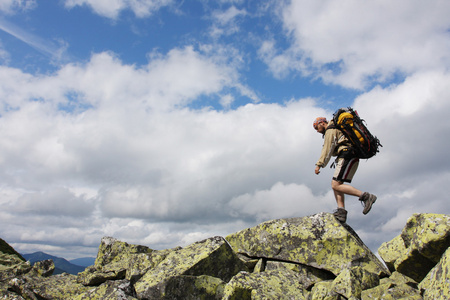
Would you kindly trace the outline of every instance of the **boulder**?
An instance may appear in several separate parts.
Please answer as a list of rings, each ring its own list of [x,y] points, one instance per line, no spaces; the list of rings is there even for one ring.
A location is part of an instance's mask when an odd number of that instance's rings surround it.
[[[78,295],[85,292],[88,288],[76,282],[76,276],[70,274],[64,273],[48,277],[37,276],[30,274],[12,279],[9,283],[8,290],[13,291],[26,299],[72,299]]]
[[[4,254],[5,255],[4,257],[10,256],[11,258],[14,257],[14,260],[17,260],[25,262],[26,261],[14,248],[10,246],[7,242],[0,238],[0,254]],[[5,265],[6,265],[5,262],[6,261],[0,260],[0,266]]]
[[[232,250],[228,243],[221,237],[214,237],[193,244],[175,251],[169,253],[165,259],[154,268],[149,270],[143,277],[136,282],[135,287],[138,298],[145,298],[156,299],[163,298],[167,296],[166,290],[172,278],[184,275],[199,276],[206,275],[218,278],[225,281],[229,281],[234,275],[243,270],[247,270],[246,265],[237,256]]]
[[[3,282],[20,275],[28,273],[32,268],[29,262],[26,262],[18,258],[14,255],[5,254],[0,252],[0,282],[4,281]]]
[[[225,287],[224,294],[222,299],[225,300],[237,299],[242,300],[267,300],[290,299],[302,300],[303,299],[308,299],[309,292],[304,289],[300,282],[299,276],[296,272],[286,269],[283,270],[279,269],[256,273],[242,272],[233,277]]]
[[[417,288],[417,282],[410,278],[398,272],[394,272],[389,278],[384,278],[380,280],[380,284],[378,286],[362,291],[361,295],[363,299],[398,299],[394,297],[397,297],[409,299],[421,299],[419,290]]]
[[[374,288],[363,291],[361,299],[363,300],[368,299],[375,299],[396,300],[400,299],[409,300],[421,300],[423,299],[420,293],[420,291],[414,288],[407,284],[401,283],[403,284],[384,283]]]
[[[379,285],[379,278],[377,274],[372,273],[365,270],[359,266],[357,266],[350,269],[345,269],[334,279],[330,288],[332,292],[343,296],[347,299],[354,297],[360,299],[363,290],[369,289]]]
[[[0,241],[0,299],[43,299],[120,299],[124,300],[159,299],[310,299],[318,300],[369,299],[436,299],[449,298],[450,250],[448,243],[450,227],[450,216],[431,214],[415,214],[408,221],[401,234],[380,247],[379,254],[389,268],[385,267],[364,244],[350,226],[337,222],[332,214],[322,213],[313,216],[269,221],[230,235],[226,237],[213,237],[187,246],[163,250],[153,250],[145,246],[132,245],[107,236],[102,239],[95,264],[76,276],[68,274],[52,275],[55,266],[51,260],[38,262],[33,267]]]
[[[216,300],[222,299],[224,287],[227,283],[218,278],[206,275],[197,276],[187,275],[181,275],[177,276],[173,276],[166,281],[164,285],[164,295],[158,295],[143,299],[171,299],[176,300],[180,299],[189,300],[205,299]]]
[[[343,269],[347,269],[360,265],[370,272],[382,276],[388,276],[390,272],[367,247],[354,232],[349,230],[336,220],[332,214],[322,213],[308,217],[272,220],[227,236],[226,239],[230,244],[235,252],[244,254],[250,257],[256,257],[302,264],[331,272],[337,277]]]
[[[28,273],[32,268],[30,264],[16,251],[7,242],[0,238],[0,283],[8,280],[13,277]]]
[[[413,214],[408,220],[406,225],[402,231],[401,235],[389,243],[383,245],[379,251],[381,257],[390,268],[408,276],[419,282],[424,278],[427,274],[439,261],[443,254],[450,245],[450,216],[439,214]]]
[[[344,300],[343,296],[340,295],[333,291],[333,281],[329,280],[325,281],[323,281],[316,283],[313,287],[311,291],[310,298],[308,299],[321,300]]]
[[[293,271],[298,274],[299,281],[302,285],[304,289],[309,290],[317,283],[323,281],[327,280],[331,280],[335,278],[334,274],[323,270],[318,269],[305,265],[293,263],[284,262],[276,261],[267,261],[265,267],[265,271],[275,270],[280,269],[287,269]]]
[[[47,277],[52,275],[55,269],[55,265],[51,259],[47,260],[41,261],[35,263],[32,268],[29,274],[26,275],[30,276],[34,276],[32,275],[38,276]]]
[[[393,272],[395,271],[395,262],[401,258],[402,254],[406,252],[406,248],[403,239],[400,234],[390,241],[384,243],[378,248],[378,253],[390,271]]]
[[[109,280],[119,280],[126,279],[134,282],[144,275],[147,270],[155,266],[164,259],[171,250],[157,251],[151,249],[145,246],[129,244],[110,237],[104,237],[101,241],[97,257],[94,265],[86,268],[83,272],[79,273],[77,279],[79,283],[88,286],[95,286],[103,283]]]
[[[155,251],[145,246],[129,244],[125,242],[120,241],[112,237],[103,237],[100,244],[99,249],[96,260],[94,266],[100,268],[104,266],[115,265],[121,265],[125,262],[128,262],[130,255],[138,253],[150,253]],[[122,266],[125,267],[125,265]]]
[[[118,300],[116,299],[125,300],[132,300],[136,299],[134,290],[131,284],[128,280],[116,280],[114,281],[110,281],[103,283],[99,286],[89,290],[82,294],[81,294],[72,299],[75,300],[89,300],[93,299],[112,300]]]
[[[423,293],[424,299],[436,299],[440,298],[445,299],[450,299],[450,248],[448,248],[437,265],[429,272],[422,282],[420,282],[419,287]]]

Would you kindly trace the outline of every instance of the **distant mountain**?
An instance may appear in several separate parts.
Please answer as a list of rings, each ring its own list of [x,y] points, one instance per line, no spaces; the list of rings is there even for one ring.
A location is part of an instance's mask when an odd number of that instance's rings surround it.
[[[96,258],[92,257],[85,257],[83,258],[79,258],[71,260],[69,262],[75,265],[79,266],[86,267],[94,265],[95,261]]]
[[[66,259],[53,256],[43,252],[34,252],[36,253],[27,254],[23,254],[22,256],[33,265],[36,262],[51,259],[53,260],[55,267],[54,275],[59,274],[66,272],[67,273],[76,275],[80,272],[84,271],[85,267],[73,264],[66,260]]]

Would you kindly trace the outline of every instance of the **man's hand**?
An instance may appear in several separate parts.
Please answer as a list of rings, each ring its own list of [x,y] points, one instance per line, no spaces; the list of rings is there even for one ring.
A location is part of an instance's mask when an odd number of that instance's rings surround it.
[[[317,176],[320,172],[320,167],[318,166],[316,166],[315,170],[315,174],[317,174]]]

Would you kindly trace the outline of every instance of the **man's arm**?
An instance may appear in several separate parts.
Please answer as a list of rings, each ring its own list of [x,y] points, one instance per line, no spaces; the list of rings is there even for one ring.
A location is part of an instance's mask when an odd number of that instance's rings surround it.
[[[316,165],[315,171],[315,175],[316,173],[318,175],[320,172],[320,167]]]
[[[319,159],[316,164],[315,173],[318,174],[320,173],[320,168],[324,168],[328,163],[336,146],[335,135],[337,129],[329,129],[325,134],[323,147],[322,148],[321,155]]]

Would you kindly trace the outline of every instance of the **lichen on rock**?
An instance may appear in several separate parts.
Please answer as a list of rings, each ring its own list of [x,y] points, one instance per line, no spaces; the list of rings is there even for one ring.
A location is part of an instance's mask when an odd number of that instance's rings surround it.
[[[227,240],[236,252],[245,254],[250,257],[263,257],[269,259],[304,264],[319,269],[323,269],[338,275],[342,269],[350,268],[354,266],[363,266],[371,272],[381,276],[390,274],[389,270],[381,263],[365,245],[360,243],[360,239],[335,220],[332,214],[325,213],[307,217],[299,218],[272,220],[227,236]]]
[[[332,214],[322,213],[307,217],[272,220],[225,237],[212,237],[181,248],[153,250],[145,246],[129,244],[111,237],[105,237],[101,241],[95,264],[76,276],[68,274],[52,275],[55,266],[51,260],[39,262],[32,266],[3,244],[9,252],[0,252],[0,299],[8,300],[93,299],[111,300],[172,299],[231,299],[325,299],[330,300],[355,299],[450,299],[450,250],[449,246],[450,216],[433,214],[414,214],[408,221],[401,234],[381,246],[378,252],[388,268],[384,266],[368,248],[349,225],[337,222]]]
[[[166,295],[165,289],[167,282],[170,278],[182,275],[190,275],[195,276],[206,275],[218,278],[228,282],[232,277],[240,271],[246,269],[245,265],[232,250],[228,243],[221,237],[214,237],[190,245],[186,247],[170,253],[165,259],[154,268],[150,270],[139,280],[135,284],[136,291],[139,297],[143,298],[152,296],[153,297],[161,296],[162,297]]]

